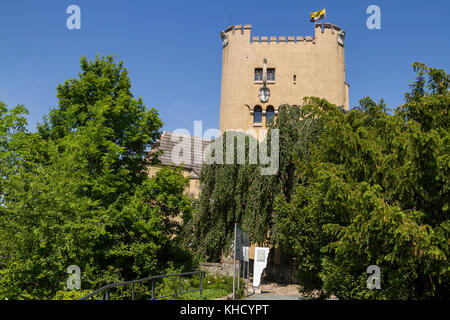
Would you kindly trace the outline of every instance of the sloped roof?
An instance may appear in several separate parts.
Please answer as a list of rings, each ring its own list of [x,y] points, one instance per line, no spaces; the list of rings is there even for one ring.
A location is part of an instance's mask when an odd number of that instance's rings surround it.
[[[159,146],[155,149],[163,152],[157,157],[161,165],[176,165],[186,169],[191,170],[191,178],[198,178],[202,165],[205,160],[205,148],[211,143],[211,139],[179,134],[173,132],[165,131],[164,130],[159,141]]]

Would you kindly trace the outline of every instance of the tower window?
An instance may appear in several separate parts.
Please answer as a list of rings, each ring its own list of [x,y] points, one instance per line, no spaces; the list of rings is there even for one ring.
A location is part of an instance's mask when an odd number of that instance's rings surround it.
[[[253,112],[254,120],[254,125],[261,125],[262,121],[262,110],[261,106],[255,106],[254,109],[254,114]]]
[[[254,81],[263,81],[263,69],[261,68],[255,68]],[[275,68],[268,68],[267,71],[267,81],[275,81]]]
[[[263,69],[261,68],[255,68],[255,72],[254,79],[256,81],[262,81],[263,79]]]
[[[267,80],[270,81],[275,81],[275,70],[274,68],[270,68],[268,69],[267,70]]]
[[[272,106],[268,106],[266,109],[266,126],[270,124],[272,121],[274,117],[275,112],[274,111],[274,107]]]
[[[296,82],[296,75],[293,75],[293,81],[295,85]]]

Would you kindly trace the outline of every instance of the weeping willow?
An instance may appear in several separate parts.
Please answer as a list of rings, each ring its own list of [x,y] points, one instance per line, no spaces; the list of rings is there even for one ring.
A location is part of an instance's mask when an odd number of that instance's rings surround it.
[[[282,105],[279,109],[278,117],[270,124],[267,136],[268,141],[263,141],[270,147],[271,130],[279,129],[279,167],[277,173],[273,175],[261,175],[261,165],[259,161],[255,164],[248,160],[252,145],[256,144],[259,152],[261,145],[252,136],[241,133],[231,133],[227,132],[219,138],[224,147],[223,155],[224,159],[223,164],[211,163],[203,166],[200,176],[201,194],[195,213],[187,224],[187,240],[191,248],[203,259],[209,261],[217,261],[221,255],[230,252],[233,241],[234,223],[240,224],[249,232],[251,242],[265,245],[278,243],[278,234],[276,220],[273,211],[274,198],[278,195],[282,195],[289,201],[295,182],[295,163],[302,158],[309,156],[308,148],[317,138],[320,133],[320,121],[312,116],[310,108],[304,106],[300,107],[296,106]],[[227,139],[245,139],[245,163],[239,164],[235,161],[231,164],[227,164],[225,159]],[[325,103],[320,99],[313,99],[309,102],[318,105]],[[234,154],[237,154],[236,148],[237,143],[233,143]]]

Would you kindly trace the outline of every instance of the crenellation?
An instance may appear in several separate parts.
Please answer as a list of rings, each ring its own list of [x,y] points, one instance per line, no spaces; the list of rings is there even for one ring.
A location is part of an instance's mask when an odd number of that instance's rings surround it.
[[[250,43],[271,43],[275,44],[284,43],[293,43],[298,44],[309,43],[316,44],[317,38],[322,33],[331,32],[335,37],[335,31],[339,32],[343,29],[333,24],[329,23],[315,23],[314,26],[321,29],[323,24],[323,29],[320,33],[316,28],[316,32],[315,36],[257,36],[251,35],[251,31],[252,27],[251,24],[242,24],[229,26],[224,32],[225,33],[232,31],[233,35],[237,34],[247,37],[241,39],[246,39]]]
[[[323,23],[324,29],[331,29],[332,33],[334,29],[335,30],[339,32],[343,29],[338,26],[330,23]],[[322,23],[315,23],[315,28],[322,28]]]
[[[253,43],[275,43],[273,44],[280,43],[296,43],[300,44],[304,42],[312,43],[315,44],[317,39],[313,36],[259,36],[252,36],[250,42]]]
[[[252,43],[271,43],[275,44],[280,43],[296,43],[300,44],[306,42],[315,44],[317,39],[313,36],[259,36],[251,36],[250,41]]]

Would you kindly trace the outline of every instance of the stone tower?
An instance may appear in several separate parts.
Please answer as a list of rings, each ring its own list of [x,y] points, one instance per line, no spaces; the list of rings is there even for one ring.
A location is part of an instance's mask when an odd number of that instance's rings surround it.
[[[344,52],[345,32],[337,26],[327,23],[315,23],[315,36],[298,36],[260,37],[251,35],[251,25],[241,25],[231,26],[221,33],[223,44],[223,52],[220,115],[220,131],[223,132],[230,129],[246,131],[252,129],[266,128],[266,121],[277,114],[279,106],[283,104],[301,105],[305,96],[315,96],[326,99],[332,103],[343,106],[348,109],[349,105],[348,96],[348,85],[345,81],[345,57]]]

